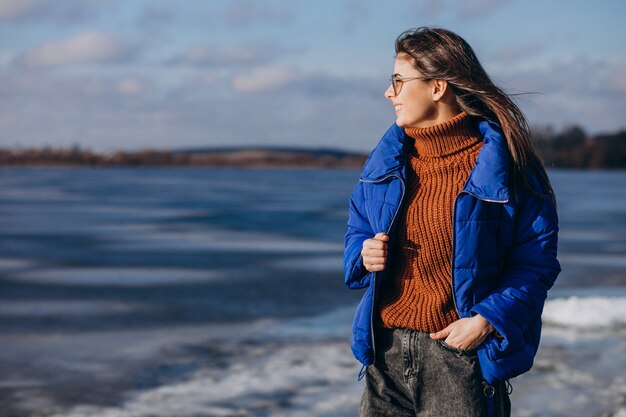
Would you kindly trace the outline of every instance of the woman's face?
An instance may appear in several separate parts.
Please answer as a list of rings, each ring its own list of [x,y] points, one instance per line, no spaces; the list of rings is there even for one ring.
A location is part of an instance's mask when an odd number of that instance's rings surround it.
[[[392,85],[385,92],[385,97],[391,101],[394,107],[397,117],[396,124],[401,127],[427,127],[431,125],[434,118],[436,118],[436,106],[433,97],[433,91],[431,82],[418,79],[403,82],[399,94],[396,96]],[[406,54],[399,54],[396,58],[394,68],[394,77],[409,78],[424,76],[414,68]]]

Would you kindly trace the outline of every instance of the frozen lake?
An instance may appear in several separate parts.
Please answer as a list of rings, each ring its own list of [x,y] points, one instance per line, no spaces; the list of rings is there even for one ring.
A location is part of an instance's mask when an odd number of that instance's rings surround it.
[[[359,174],[357,170],[72,169],[4,169],[0,169],[0,411],[1,416],[352,416],[356,414],[363,384],[355,380],[360,367],[349,351],[350,323],[360,293],[345,289],[342,282],[342,254],[348,198]],[[626,172],[553,170],[549,172],[558,198],[560,225],[559,255],[563,270],[544,310],[545,330],[534,370],[512,381],[515,416],[626,416],[626,199]]]

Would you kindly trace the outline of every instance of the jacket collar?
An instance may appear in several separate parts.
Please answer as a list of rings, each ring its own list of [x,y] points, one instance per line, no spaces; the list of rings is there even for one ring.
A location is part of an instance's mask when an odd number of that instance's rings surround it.
[[[400,175],[402,179],[406,179],[405,168],[407,158],[405,150],[405,142],[407,138],[403,128],[401,128],[394,123],[387,131],[369,156],[365,163],[360,179],[368,182],[380,180],[387,176],[395,173]]]
[[[492,121],[478,120],[478,128],[484,140],[484,144],[479,153],[474,167],[468,177],[463,189],[481,199],[496,202],[507,202],[510,196],[508,181],[510,163],[510,155],[505,137],[498,123]],[[403,129],[394,123],[388,130],[369,156],[364,166],[360,179],[366,182],[374,182],[379,181],[390,175],[396,175],[406,181],[406,169],[407,155],[405,145],[407,137]]]

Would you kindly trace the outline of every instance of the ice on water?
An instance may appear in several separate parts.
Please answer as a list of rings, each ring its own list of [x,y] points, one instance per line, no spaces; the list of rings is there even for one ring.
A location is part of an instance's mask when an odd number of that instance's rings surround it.
[[[183,381],[133,393],[122,405],[114,407],[79,406],[56,416],[77,417],[192,416],[350,416],[355,415],[363,386],[356,378],[359,368],[350,351],[347,338],[354,307],[350,306],[315,318],[263,322],[252,325],[241,340],[231,339],[226,348],[231,350],[225,366],[200,368]],[[544,316],[544,339],[533,370],[511,381],[514,387],[512,399],[517,415],[529,417],[562,416],[626,415],[626,408],[620,408],[626,392],[626,335],[624,329],[626,297],[588,297],[572,296],[547,301]],[[601,335],[580,323],[594,323],[603,330]],[[563,336],[563,329],[571,331]]]

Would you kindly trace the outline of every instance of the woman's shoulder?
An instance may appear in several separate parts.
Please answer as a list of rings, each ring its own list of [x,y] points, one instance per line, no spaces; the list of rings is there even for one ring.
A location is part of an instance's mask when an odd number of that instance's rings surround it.
[[[406,136],[404,129],[393,123],[383,135],[369,155],[364,165],[361,176],[362,178],[371,179],[379,178],[392,172],[403,166],[406,157],[404,155]]]

